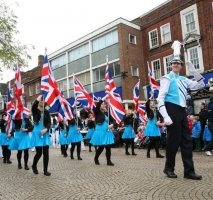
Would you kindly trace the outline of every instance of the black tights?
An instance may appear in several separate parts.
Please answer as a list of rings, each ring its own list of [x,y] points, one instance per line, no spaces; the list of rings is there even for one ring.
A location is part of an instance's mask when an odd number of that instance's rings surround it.
[[[10,146],[8,145],[2,145],[2,151],[4,159],[4,161],[9,161],[10,159],[11,153],[11,149],[10,151],[8,147]]]
[[[35,147],[36,149],[36,153],[34,157],[33,163],[33,167],[36,168],[37,168],[37,164],[42,155],[42,151],[43,153],[43,166],[44,172],[47,172],[49,159],[49,146],[45,146],[41,147]]]
[[[61,145],[61,151],[64,156],[67,156],[67,153],[68,145]]]
[[[26,167],[27,165],[29,156],[29,152],[28,149],[24,149],[26,150],[18,150],[17,156],[18,164],[21,165],[22,151],[24,151],[24,163]]]
[[[75,146],[77,146],[77,157],[80,158],[81,146],[81,142],[76,142],[78,143],[71,143],[70,156],[72,158],[73,158],[73,154],[75,149]]]
[[[136,153],[134,151],[134,139],[125,139],[126,146],[125,147],[126,153],[128,153],[129,144],[130,146],[131,144],[132,154]]]
[[[107,162],[111,162],[111,149],[110,145],[105,145],[107,146],[99,146],[96,151],[95,158],[96,161],[97,159],[98,161],[99,157],[104,149],[105,147],[106,151],[106,156]]]
[[[149,138],[150,142],[148,143],[147,154],[149,155],[150,154],[150,150],[154,147],[156,152],[156,156],[159,156],[159,137],[155,137],[149,136]]]

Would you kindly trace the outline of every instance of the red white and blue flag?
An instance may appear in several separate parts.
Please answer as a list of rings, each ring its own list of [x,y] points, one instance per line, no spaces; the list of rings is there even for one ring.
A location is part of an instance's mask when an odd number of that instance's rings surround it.
[[[139,93],[140,79],[139,80],[135,86],[134,85],[133,94],[133,101],[135,105],[135,110],[137,113],[138,109],[139,97]]]
[[[148,70],[148,79],[151,86],[151,89],[153,93],[154,91],[155,90],[159,90],[160,86],[160,85],[153,77],[153,75],[149,65],[149,62],[147,62]]]
[[[92,109],[93,113],[95,109],[98,102],[99,102],[99,98],[97,98],[93,93],[93,98]]]
[[[92,109],[93,104],[93,100],[92,98],[80,82],[76,77],[74,74],[73,77],[74,91],[75,101],[76,101],[82,104],[85,108]]]
[[[10,85],[10,81],[8,84],[7,100],[7,104],[6,109],[7,114],[6,125],[7,123],[6,129],[6,133],[9,134],[12,130],[12,117],[15,111],[15,107],[14,100],[12,94],[11,86]]]
[[[50,106],[50,107],[54,107],[54,109],[58,112],[61,117],[62,118],[66,118],[69,120],[73,119],[73,115],[72,108],[70,104],[65,98],[62,93],[59,89],[57,84],[54,78],[53,73],[49,64],[47,53],[44,58],[44,63],[42,71],[41,84],[40,89],[41,87],[41,93],[42,93],[46,104]]]
[[[109,69],[108,64],[107,62],[105,73],[105,91],[108,95],[109,106],[109,110],[111,115],[119,125],[120,121],[121,122],[125,114],[125,112],[124,108],[122,104],[122,100],[121,97],[117,91],[116,92],[116,87],[114,82],[112,78]]]
[[[138,113],[137,111],[139,119],[143,122],[147,122],[146,117],[145,119],[146,107],[144,104],[139,104],[138,107]]]
[[[16,96],[16,108],[12,118],[16,120],[20,120],[23,119],[30,114],[30,110],[25,107],[23,102],[23,98],[22,93],[23,95],[21,80],[20,66],[17,62],[16,68],[15,79],[15,88],[14,92]]]

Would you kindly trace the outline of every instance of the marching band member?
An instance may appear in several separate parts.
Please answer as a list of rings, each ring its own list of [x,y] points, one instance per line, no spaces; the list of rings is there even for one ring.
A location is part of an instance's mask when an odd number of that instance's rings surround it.
[[[37,164],[43,153],[43,167],[44,175],[49,176],[52,174],[48,172],[49,154],[49,147],[51,143],[50,140],[49,130],[51,125],[51,120],[50,115],[48,110],[44,108],[44,103],[42,94],[41,96],[40,94],[33,104],[32,108],[32,112],[34,124],[34,128],[32,132],[31,145],[31,146],[36,148],[36,153],[33,160],[32,171],[33,169],[34,174],[38,174],[37,165]]]
[[[65,117],[63,120],[63,122],[59,122],[59,133],[60,131],[59,139],[59,143],[61,146],[61,151],[64,157],[65,157],[69,156],[67,155],[67,151],[69,143],[68,138],[68,132],[69,128],[68,127],[68,123]]]
[[[112,129],[114,125],[113,124],[109,125],[108,124],[108,117],[105,115],[106,107],[105,103],[101,100],[97,103],[97,104],[94,112],[95,116],[96,127],[90,142],[91,142],[92,145],[97,146],[98,146],[95,156],[94,160],[96,165],[98,165],[100,164],[98,159],[105,147],[106,151],[106,153],[107,165],[111,166],[115,166],[114,165],[111,160],[111,149],[110,145],[114,144],[114,134],[108,129]]]

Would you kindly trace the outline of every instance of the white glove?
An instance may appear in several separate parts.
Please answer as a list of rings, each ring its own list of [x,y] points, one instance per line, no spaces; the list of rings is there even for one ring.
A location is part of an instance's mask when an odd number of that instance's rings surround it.
[[[167,116],[164,118],[164,122],[166,126],[169,126],[173,124],[173,122],[169,116]]]
[[[196,70],[194,66],[191,62],[187,61],[185,64],[188,69],[190,75],[194,76],[195,80],[199,82],[200,81],[204,79],[204,77]]]

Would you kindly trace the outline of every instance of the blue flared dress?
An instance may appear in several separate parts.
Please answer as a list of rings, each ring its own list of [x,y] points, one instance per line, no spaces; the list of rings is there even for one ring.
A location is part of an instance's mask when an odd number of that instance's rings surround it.
[[[156,124],[157,122],[156,117],[152,118],[154,119],[149,119],[145,129],[144,134],[146,136],[156,137],[161,136],[160,129],[158,125]]]
[[[132,126],[131,125],[127,125],[125,128],[124,132],[122,136],[122,139],[132,139],[136,138],[136,134],[135,134]]]
[[[69,125],[68,140],[69,144],[71,143],[75,143],[82,142],[83,140],[82,134],[81,134],[79,130],[78,132],[78,127],[75,125],[71,125],[70,127]]]
[[[97,146],[108,145],[114,144],[114,135],[112,131],[108,130],[108,118],[109,117],[105,116],[105,121],[101,124],[96,124],[95,130],[91,139],[90,142],[93,146]]]
[[[88,131],[85,137],[87,138],[85,139],[91,139],[94,133],[95,129],[96,128],[90,128],[92,129],[88,129]]]
[[[41,117],[39,123],[34,125],[33,131],[32,132],[31,143],[31,147],[35,147],[50,146],[51,144],[50,140],[50,136],[49,131],[47,132],[43,135],[41,134],[41,130],[44,129],[43,122],[42,123],[43,117]]]
[[[63,129],[60,134],[59,139],[59,144],[62,145],[68,145],[69,143],[68,138],[68,134],[66,129]]]
[[[10,145],[10,144],[13,140],[15,138],[12,137],[8,138],[6,133],[4,132],[0,132],[0,145],[5,146]]]

